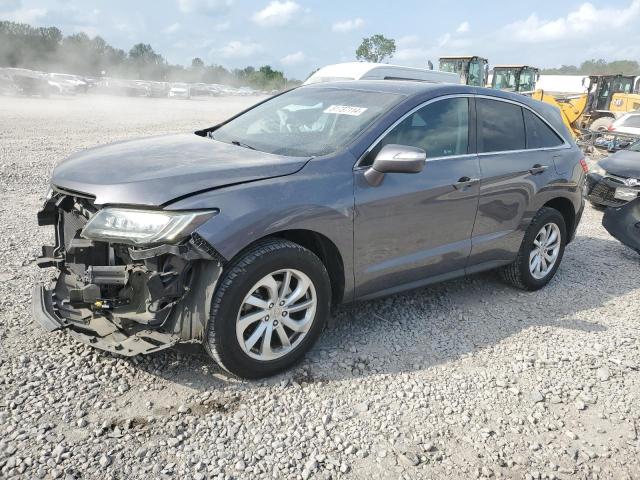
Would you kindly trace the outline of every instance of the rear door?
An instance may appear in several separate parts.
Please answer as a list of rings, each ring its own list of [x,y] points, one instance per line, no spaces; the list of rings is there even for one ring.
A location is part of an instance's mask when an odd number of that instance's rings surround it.
[[[472,249],[467,269],[469,273],[486,268],[511,262],[519,248],[526,228],[530,222],[532,201],[537,192],[557,176],[552,153],[543,148],[534,148],[536,142],[544,142],[545,131],[540,131],[538,139],[530,133],[531,148],[527,149],[527,139],[525,117],[529,123],[529,110],[514,102],[494,97],[480,97],[476,98],[478,145],[481,175],[478,210],[472,238]],[[559,165],[563,164],[562,159],[558,158]]]

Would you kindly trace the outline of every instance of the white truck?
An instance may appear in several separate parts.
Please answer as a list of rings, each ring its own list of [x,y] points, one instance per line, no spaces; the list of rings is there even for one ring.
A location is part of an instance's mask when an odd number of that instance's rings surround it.
[[[326,82],[337,81],[360,80],[409,80],[436,83],[460,83],[460,76],[455,73],[386,64],[363,62],[349,62],[330,65],[321,68],[311,75],[304,83],[304,85]]]

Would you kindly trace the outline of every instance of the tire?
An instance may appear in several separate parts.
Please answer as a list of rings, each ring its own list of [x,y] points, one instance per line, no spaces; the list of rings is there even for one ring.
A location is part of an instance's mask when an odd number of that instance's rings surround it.
[[[567,237],[565,221],[561,213],[555,209],[548,207],[543,207],[537,213],[532,220],[526,232],[517,256],[514,262],[502,268],[500,272],[503,279],[513,286],[524,290],[535,291],[545,286],[555,275],[563,257]],[[530,256],[536,247],[534,242],[543,228],[554,224],[560,237],[558,244],[558,250],[552,267],[540,278],[536,278],[530,269]]]
[[[608,117],[604,116],[606,117],[601,117],[593,121],[589,126],[589,130],[599,132],[603,131],[607,131],[609,127],[613,123],[614,119],[612,117]]]
[[[207,351],[223,369],[239,377],[250,379],[267,377],[278,373],[297,363],[316,342],[325,326],[330,312],[331,296],[331,287],[328,273],[324,265],[316,255],[304,247],[284,239],[273,238],[262,241],[242,252],[228,264],[221,277],[212,300],[204,344]],[[280,295],[286,272],[289,272],[290,298],[295,296],[295,287],[301,291],[309,285],[305,295],[291,306],[292,312],[288,317],[287,306],[281,307],[285,302],[285,292]],[[305,303],[311,303],[315,297],[315,306],[293,314],[293,309]],[[298,325],[296,321],[308,327],[304,333],[290,330],[289,325]],[[261,317],[242,327],[239,322],[242,317],[246,319],[255,315]],[[281,332],[291,336],[289,347],[281,339]],[[262,335],[253,347],[248,346],[254,335]],[[263,303],[261,307],[247,303],[248,299]],[[259,333],[260,328],[268,332],[269,337]],[[266,338],[270,338],[269,347],[265,353]],[[301,314],[305,316],[300,320],[294,319]],[[275,290],[278,301],[272,294]]]

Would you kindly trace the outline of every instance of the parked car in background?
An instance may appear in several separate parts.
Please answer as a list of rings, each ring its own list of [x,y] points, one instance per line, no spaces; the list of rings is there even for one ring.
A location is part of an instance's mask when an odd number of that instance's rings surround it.
[[[170,87],[168,82],[152,81],[147,82],[148,96],[156,98],[163,98],[167,96],[169,91]]]
[[[65,94],[87,93],[88,89],[88,82],[76,75],[56,73],[50,73],[46,75],[50,85],[54,86],[59,91],[56,93]]]
[[[189,85],[185,83],[175,83],[172,84],[168,94],[168,98],[180,98],[187,99],[191,98],[191,91]]]
[[[196,83],[190,85],[190,95],[193,96],[210,96],[212,95],[212,91],[208,85],[204,83]]]
[[[14,95],[18,93],[18,89],[16,85],[13,80],[12,76],[5,68],[0,68],[0,95]]]
[[[356,80],[410,80],[440,83],[460,83],[460,76],[455,73],[376,63],[362,62],[349,62],[330,65],[321,68],[312,74],[304,83],[305,85],[335,81]]]
[[[626,114],[614,121],[608,129],[609,132],[624,134],[634,135],[640,137],[640,111],[639,111]]]
[[[607,207],[618,207],[637,198],[640,193],[640,141],[637,141],[626,149],[620,150],[600,161],[590,169],[585,185],[585,196],[594,206],[602,208]]]
[[[103,77],[96,86],[95,91],[97,93],[128,96],[134,97],[145,96],[150,96],[151,89],[146,81],[110,78],[108,77]]]
[[[602,223],[605,229],[615,238],[623,244],[634,250],[640,255],[640,197],[639,197],[621,206],[607,209],[604,213]]]
[[[46,79],[46,75],[42,72],[18,68],[8,68],[4,70],[8,76],[10,76],[15,88],[15,92],[19,95],[48,97],[51,93],[55,93],[55,91]]]
[[[331,305],[378,297],[497,267],[507,282],[526,291],[545,287],[559,268],[566,245],[572,241],[583,210],[582,186],[587,165],[555,108],[521,95],[460,85],[397,81],[355,81],[303,86],[267,100],[221,124],[197,132],[121,142],[75,154],[55,167],[47,200],[38,215],[39,224],[55,227],[55,245],[45,246],[37,265],[57,268],[57,279],[49,286],[36,286],[33,297],[34,318],[47,330],[65,328],[76,338],[92,346],[125,355],[155,352],[180,342],[200,342],[223,368],[247,379],[272,375],[296,363],[317,340],[327,320]]]

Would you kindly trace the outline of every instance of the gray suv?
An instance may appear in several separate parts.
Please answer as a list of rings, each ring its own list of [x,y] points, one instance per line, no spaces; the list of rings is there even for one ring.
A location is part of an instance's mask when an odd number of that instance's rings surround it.
[[[319,337],[333,305],[378,297],[498,267],[507,281],[521,289],[536,290],[546,285],[557,272],[566,245],[573,239],[584,206],[582,193],[586,164],[555,109],[528,97],[467,86],[398,81],[355,81],[301,87],[267,100],[217,126],[189,134],[154,137],[118,143],[77,153],[55,167],[45,205],[38,215],[39,224],[55,227],[55,245],[45,246],[38,265],[58,269],[55,282],[34,288],[33,315],[46,330],[64,329],[84,343],[125,356],[155,352],[180,342],[201,342],[221,367],[241,377],[254,378],[274,374],[296,363]]]

